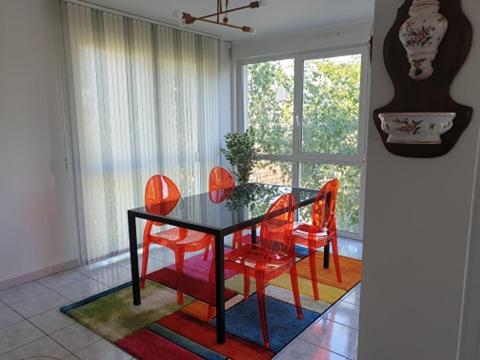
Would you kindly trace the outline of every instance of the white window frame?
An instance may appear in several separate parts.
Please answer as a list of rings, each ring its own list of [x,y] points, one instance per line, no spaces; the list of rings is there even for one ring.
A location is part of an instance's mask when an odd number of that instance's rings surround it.
[[[359,166],[361,173],[360,196],[359,233],[339,231],[340,236],[357,240],[363,240],[364,222],[366,151],[366,141],[368,120],[368,101],[370,72],[370,55],[368,43],[362,45],[301,53],[285,54],[274,56],[264,56],[237,60],[236,64],[237,102],[237,130],[244,131],[248,125],[247,108],[246,104],[248,88],[246,82],[246,65],[264,62],[291,59],[295,60],[294,85],[293,151],[291,155],[262,155],[261,160],[280,161],[292,163],[292,178],[293,186],[298,186],[300,174],[300,163],[343,165]],[[362,55],[361,70],[359,110],[358,150],[356,155],[309,153],[302,151],[303,105],[303,93],[304,61],[314,59],[344,56],[358,54]]]

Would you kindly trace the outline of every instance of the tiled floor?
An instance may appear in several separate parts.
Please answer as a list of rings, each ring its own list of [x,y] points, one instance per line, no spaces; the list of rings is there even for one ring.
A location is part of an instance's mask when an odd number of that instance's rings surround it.
[[[278,354],[274,359],[281,360],[288,360],[292,359],[299,360],[309,359],[334,360],[357,360],[358,327],[361,285],[359,284],[354,288],[307,329],[297,338]],[[340,254],[354,258],[362,259],[362,243],[357,241],[339,239],[339,250]]]
[[[82,359],[89,360],[132,359],[132,357],[58,311],[59,307],[130,280],[130,266],[128,256],[107,259],[99,263],[49,276],[35,281],[0,291],[0,360],[11,360],[31,358],[42,359]],[[307,329],[281,352],[275,359],[310,359],[335,360],[356,359],[360,289],[358,285],[331,309]],[[156,248],[150,252],[149,272],[173,264],[173,257],[166,249]],[[339,250],[342,255],[361,258],[362,254],[362,243],[355,241],[340,239]]]

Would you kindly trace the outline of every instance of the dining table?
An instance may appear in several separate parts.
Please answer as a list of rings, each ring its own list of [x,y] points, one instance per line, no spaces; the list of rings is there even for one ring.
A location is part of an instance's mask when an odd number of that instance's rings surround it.
[[[239,230],[251,230],[251,241],[255,244],[257,235],[257,225],[261,223],[270,206],[279,196],[289,193],[294,195],[296,209],[311,205],[315,200],[319,191],[304,188],[254,183],[248,183],[229,189],[224,189],[183,197],[174,202],[159,204],[128,210],[129,241],[133,297],[133,305],[141,305],[140,281],[138,260],[137,219],[148,220],[163,224],[194,230],[213,235],[215,243],[215,294],[217,343],[221,344],[225,343],[225,294],[224,261],[225,241],[227,236]]]

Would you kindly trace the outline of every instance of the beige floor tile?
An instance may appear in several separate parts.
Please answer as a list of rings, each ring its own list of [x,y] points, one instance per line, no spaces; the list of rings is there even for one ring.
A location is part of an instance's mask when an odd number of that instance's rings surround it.
[[[273,359],[278,360],[342,360],[346,360],[347,358],[335,353],[329,351],[323,348],[319,347],[301,339],[297,339],[284,350]]]
[[[64,328],[76,322],[71,318],[61,312],[60,312],[58,308],[55,308],[51,310],[33,317],[29,318],[29,321],[46,333],[49,334]]]
[[[82,349],[100,340],[102,338],[96,334],[80,324],[76,323],[65,328],[51,334],[51,337],[67,349],[73,353]]]
[[[356,348],[358,339],[358,332],[357,330],[341,324],[322,318],[309,327],[306,331],[300,335],[300,338],[318,346],[346,357]]]
[[[14,324],[23,320],[24,318],[16,312],[6,305],[2,303],[0,303],[0,329],[10,325]]]
[[[44,337],[34,341],[8,353],[0,356],[0,360],[10,360],[37,359],[43,358],[47,359],[62,359],[70,355],[70,353],[49,337],[45,336]]]
[[[360,306],[361,292],[361,284],[359,284],[353,288],[344,298],[343,301],[353,304],[357,306]]]
[[[75,353],[75,356],[82,360],[95,360],[99,359],[108,360],[128,360],[132,357],[114,345],[103,339]]]
[[[0,329],[0,354],[6,353],[22,346],[30,342],[40,338],[45,335],[37,328],[25,320],[18,323]]]
[[[104,268],[98,269],[89,273],[89,277],[105,285],[110,286],[116,286],[127,282],[131,280],[131,272],[123,267],[117,265],[115,266],[111,266]]]
[[[341,301],[333,306],[326,314],[326,318],[330,320],[353,328],[358,330],[359,320],[359,307],[356,305],[345,301]]]
[[[50,291],[51,290],[44,286],[37,282],[32,282],[24,284],[0,291],[0,300],[9,305],[11,304],[29,299],[35,296],[41,295]]]
[[[76,270],[71,271],[67,271],[58,273],[38,280],[38,282],[47,287],[51,289],[55,289],[64,286],[75,283],[82,280],[87,278],[85,275]]]
[[[349,360],[357,360],[358,352],[358,347],[353,350],[353,351],[348,357]]]
[[[9,305],[15,310],[25,317],[31,317],[37,315],[55,308],[59,308],[67,302],[67,299],[60,295],[50,290],[49,292],[42,294],[29,299]]]
[[[91,279],[85,279],[76,283],[61,287],[56,289],[55,291],[66,298],[72,301],[82,299],[105,290],[109,288],[109,287],[95,280]]]

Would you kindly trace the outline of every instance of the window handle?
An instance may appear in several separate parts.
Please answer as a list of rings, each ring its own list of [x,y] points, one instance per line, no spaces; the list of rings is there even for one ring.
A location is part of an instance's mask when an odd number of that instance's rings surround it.
[[[295,115],[295,119],[297,127],[300,127],[300,115],[296,114],[298,115]]]

